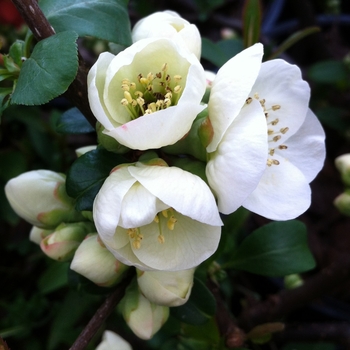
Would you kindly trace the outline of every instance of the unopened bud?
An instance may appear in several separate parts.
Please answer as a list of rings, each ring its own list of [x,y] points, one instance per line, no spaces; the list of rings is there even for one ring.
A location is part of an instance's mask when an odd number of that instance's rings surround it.
[[[43,239],[55,231],[52,229],[47,230],[34,226],[33,226],[30,232],[29,238],[30,240],[31,241],[39,245]]]
[[[127,289],[124,297],[120,305],[124,319],[135,335],[142,339],[147,340],[152,338],[154,334],[158,331],[167,320],[169,316],[169,307],[156,305],[152,303],[145,297],[141,294],[137,286],[137,283],[133,282]]]
[[[340,212],[345,215],[348,216],[350,216],[350,190],[348,190],[336,197],[333,203],[339,211]]]
[[[95,231],[93,223],[88,222],[81,222],[68,224],[63,223],[59,225],[53,233],[44,238],[41,242],[40,246],[42,250],[46,255],[55,260],[61,261],[65,261],[70,260],[73,256],[75,251],[78,247],[87,234]]]
[[[102,342],[97,346],[96,350],[132,350],[132,348],[130,344],[120,336],[112,331],[106,330],[103,334],[102,338]]]
[[[343,181],[345,185],[350,186],[350,154],[343,154],[335,159],[335,164],[341,175]]]
[[[120,262],[110,253],[102,242],[97,234],[94,234],[84,239],[75,252],[70,268],[81,275],[87,278],[99,286],[110,286],[120,281],[124,272],[128,267]]]
[[[84,220],[82,214],[74,209],[74,200],[67,195],[65,187],[65,176],[55,172],[47,170],[36,170],[24,173],[10,180],[5,187],[5,194],[10,204],[16,213],[25,220],[35,226],[47,229],[55,228],[62,222],[75,222]]]
[[[182,305],[187,302],[190,295],[193,284],[193,277],[195,269],[188,269],[190,270],[176,271],[145,271],[137,270],[137,279],[139,287],[144,296],[150,301],[158,305],[169,306],[169,307]]]

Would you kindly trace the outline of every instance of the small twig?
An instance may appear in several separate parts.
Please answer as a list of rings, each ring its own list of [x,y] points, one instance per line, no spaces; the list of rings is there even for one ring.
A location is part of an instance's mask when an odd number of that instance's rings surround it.
[[[104,302],[96,312],[82,332],[80,334],[69,350],[84,350],[103,323],[107,318],[114,310],[116,306],[124,296],[125,290],[134,275],[131,272],[134,270],[129,270],[128,276],[119,284],[117,288],[113,293],[108,296]]]
[[[49,37],[55,34],[55,30],[50,24],[38,5],[37,0],[12,0],[12,1],[32,32],[35,38],[39,41]],[[91,125],[95,128],[96,120],[90,109],[87,92],[87,79],[88,67],[79,54],[79,65],[76,77],[69,87],[65,95],[84,115]]]
[[[328,266],[306,280],[303,285],[297,288],[289,290],[283,290],[278,294],[270,296],[266,301],[254,303],[254,304],[245,308],[240,315],[238,324],[245,329],[250,329],[260,324],[277,320],[314,300],[319,298],[330,292],[340,286],[346,280],[350,277],[350,259],[344,255],[338,255],[338,259]]]
[[[216,319],[219,331],[221,335],[225,338],[226,346],[229,348],[237,348],[242,347],[246,339],[246,336],[243,330],[238,327],[236,323],[233,319],[223,300],[219,287],[212,281],[208,280],[207,284],[212,293],[215,298],[216,302]]]

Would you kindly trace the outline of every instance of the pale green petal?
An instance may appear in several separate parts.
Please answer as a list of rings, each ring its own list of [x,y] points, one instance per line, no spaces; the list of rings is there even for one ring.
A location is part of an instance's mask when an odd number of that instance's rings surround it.
[[[96,118],[105,128],[110,129],[116,126],[116,124],[113,120],[105,105],[103,97],[103,93],[105,82],[106,71],[110,63],[115,56],[108,52],[105,52],[100,55],[98,59],[91,69],[88,74],[88,96],[90,107],[92,112]]]
[[[220,238],[221,227],[215,226],[211,226],[199,222],[175,212],[174,214],[177,221],[172,231],[167,228],[167,218],[163,218],[160,214],[160,225],[162,233],[164,237],[164,243],[159,243],[158,236],[160,232],[158,224],[154,222],[146,226],[142,227],[141,231],[143,235],[143,238],[140,249],[131,248],[140,261],[152,269],[174,271],[183,270],[195,267],[212,255],[216,251]]]
[[[215,151],[224,134],[234,119],[239,113],[246,100],[257,77],[260,69],[263,52],[263,47],[260,43],[255,45],[241,52],[228,61],[218,72],[212,84],[208,108],[209,115],[214,131],[213,139],[207,148],[208,153]]]

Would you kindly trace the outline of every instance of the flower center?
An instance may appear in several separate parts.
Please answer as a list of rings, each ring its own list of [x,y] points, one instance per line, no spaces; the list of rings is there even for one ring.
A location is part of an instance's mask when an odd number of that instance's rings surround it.
[[[177,220],[175,216],[175,210],[170,208],[157,213],[153,221],[158,224],[159,234],[157,238],[158,242],[162,244],[166,241],[163,233],[162,225],[164,220],[166,220],[166,226],[169,231],[173,231],[175,227]],[[141,249],[141,243],[143,236],[141,233],[141,228],[137,228],[131,228],[127,229],[127,233],[129,237],[130,237],[132,241],[132,245],[134,249]]]
[[[168,73],[168,64],[164,63],[159,72],[155,73],[150,72],[145,76],[141,73],[137,76],[135,81],[131,81],[125,77],[122,81],[121,87],[124,92],[124,98],[121,100],[121,104],[126,108],[132,119],[135,119],[146,114],[150,114],[177,104],[183,90],[180,84],[182,79],[181,75],[174,75],[171,77]]]
[[[248,97],[245,103],[249,104],[252,102],[253,98],[259,101],[263,109],[265,115],[268,128],[267,132],[268,136],[269,147],[268,152],[267,166],[277,165],[281,164],[279,160],[272,158],[274,156],[276,149],[280,150],[284,150],[289,147],[285,145],[280,142],[282,135],[287,133],[290,127],[285,126],[281,127],[280,121],[276,116],[274,112],[279,110],[283,107],[277,104],[266,107],[266,99],[260,99],[259,94],[255,93],[253,97]]]

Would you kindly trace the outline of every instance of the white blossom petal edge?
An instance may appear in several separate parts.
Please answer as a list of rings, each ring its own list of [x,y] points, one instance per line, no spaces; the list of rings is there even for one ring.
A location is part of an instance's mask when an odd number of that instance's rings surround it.
[[[222,224],[214,198],[208,186],[197,176],[178,168],[157,165],[147,166],[137,162],[136,166],[124,166],[113,171],[105,181],[94,201],[93,211],[94,221],[99,234],[103,242],[116,258],[125,264],[135,266],[141,270],[158,270],[177,271],[195,267],[214,253],[218,246]]]

